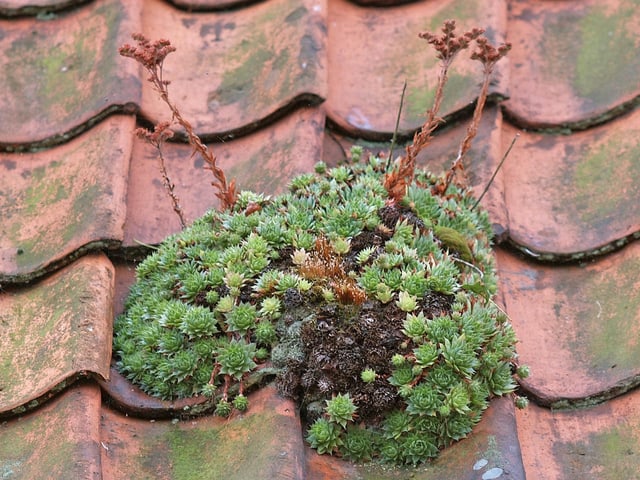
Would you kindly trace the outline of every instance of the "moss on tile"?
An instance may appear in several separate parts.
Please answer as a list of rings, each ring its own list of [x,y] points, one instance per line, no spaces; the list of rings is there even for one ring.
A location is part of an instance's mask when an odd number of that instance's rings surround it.
[[[482,2],[470,2],[467,0],[456,0],[449,3],[433,16],[429,18],[429,25],[427,30],[433,32],[439,32],[445,20],[452,19],[456,19],[457,22],[464,23],[468,20],[475,19],[481,19],[485,17],[484,12],[480,13],[479,10]],[[482,21],[476,21],[475,23],[484,28],[490,27],[490,25],[482,25]]]
[[[284,190],[292,177],[291,152],[296,151],[296,138],[288,138],[265,145],[264,149],[252,155],[246,160],[241,163],[236,163],[227,170],[229,178],[235,178],[238,186],[243,189],[264,193],[270,195],[280,193]]]
[[[448,81],[444,90],[444,96],[441,108],[441,114],[445,115],[453,113],[453,111],[464,106],[476,96],[478,92],[476,88],[478,81],[478,77],[473,75],[463,75],[451,70],[448,75]],[[437,82],[437,78],[434,78],[428,80],[432,87],[427,88],[423,88],[416,86],[413,88],[407,87],[407,92],[403,108],[405,121],[412,123],[410,124],[420,125],[424,122],[426,113],[433,104]],[[470,94],[466,98],[459,92],[467,92]]]
[[[269,5],[242,36],[242,40],[229,52],[225,55],[225,59],[232,67],[223,70],[221,83],[217,90],[209,94],[208,103],[213,106],[236,104],[242,109],[256,109],[256,105],[272,106],[274,102],[299,90],[315,70],[313,37],[306,35],[299,39],[299,57],[297,62],[291,62],[292,44],[286,45],[287,41],[296,41],[292,37],[300,27],[287,25],[286,19],[292,15],[300,21],[305,21],[301,17],[309,12],[305,9],[301,10],[297,2],[290,0]],[[285,24],[283,32],[275,38],[270,30],[274,23],[281,24],[284,20]],[[276,38],[285,36],[284,44]]]
[[[117,75],[117,64],[110,60],[117,49],[118,31],[123,15],[122,6],[115,2],[105,2],[93,9],[92,15],[80,19],[69,33],[72,41],[66,44],[58,40],[57,32],[45,28],[24,30],[25,35],[12,43],[5,53],[7,60],[5,73],[0,75],[0,85],[6,85],[13,96],[20,98],[20,102],[10,111],[13,121],[26,123],[39,116],[44,123],[57,122],[68,116],[85,114],[89,105],[104,109],[104,96],[112,90],[109,85]]]
[[[62,158],[22,172],[22,176],[29,176],[28,186],[22,190],[8,187],[12,204],[6,211],[8,221],[6,237],[15,248],[14,262],[20,273],[37,270],[70,247],[78,248],[82,245],[77,243],[91,232],[99,231],[94,240],[101,240],[109,233],[113,223],[109,209],[111,205],[108,200],[112,195],[110,172],[115,168],[111,161],[105,160],[104,156],[116,141],[118,132],[114,130],[97,130],[65,152],[65,158],[84,158],[82,166],[78,165],[75,170]],[[44,218],[50,218],[50,222],[43,222]],[[0,207],[6,208],[1,200]]]
[[[611,108],[620,101],[621,96],[632,94],[637,90],[637,79],[640,75],[640,58],[637,54],[637,43],[635,38],[628,33],[635,28],[631,22],[640,3],[638,0],[623,0],[618,8],[612,13],[607,11],[604,6],[597,6],[550,14],[544,24],[544,35],[540,50],[544,56],[544,63],[542,67],[549,77],[568,82],[579,96],[585,99],[585,106],[590,109],[596,106]]]
[[[259,478],[266,478],[265,467],[272,466],[284,443],[273,442],[283,438],[278,435],[279,425],[279,415],[272,411],[267,411],[260,414],[252,414],[230,421],[210,418],[192,422],[159,423],[152,431],[145,433],[142,447],[138,455],[141,472],[136,472],[140,478],[171,478],[175,480],[194,480],[216,478],[235,479],[239,480]]]
[[[576,162],[571,172],[571,188],[566,190],[560,202],[571,211],[566,214],[572,218],[578,218],[592,230],[604,232],[611,230],[610,223],[619,222],[621,218],[636,217],[637,206],[633,199],[640,199],[640,186],[636,180],[640,177],[640,164],[637,160],[640,156],[640,144],[637,139],[640,132],[634,131],[624,131],[613,135],[605,142],[599,146],[585,145],[575,158]]]
[[[556,440],[553,446],[553,453],[563,473],[563,478],[596,478],[600,480],[615,480],[636,478],[640,467],[640,452],[638,448],[639,438],[634,434],[637,430],[638,418],[630,419],[617,426],[592,433],[575,442],[564,442]]]
[[[588,268],[578,274],[573,270],[558,278],[555,283],[559,292],[563,293],[567,299],[565,305],[571,305],[574,311],[563,315],[575,316],[574,336],[567,341],[566,348],[574,353],[576,360],[596,377],[608,373],[612,367],[624,371],[637,369],[637,360],[640,356],[640,344],[638,333],[637,319],[640,314],[640,298],[637,294],[638,277],[637,273],[640,269],[640,257],[627,257],[624,261],[602,271]]]
[[[78,478],[77,446],[63,434],[64,425],[57,424],[47,415],[42,414],[30,416],[18,422],[5,422],[0,425],[0,439],[11,441],[0,441],[0,478]]]
[[[102,348],[107,352],[108,346],[97,344],[98,333],[88,329],[96,319],[90,317],[91,311],[87,299],[93,302],[95,293],[90,282],[101,283],[101,274],[91,267],[77,264],[61,275],[16,292],[1,305],[0,318],[3,337],[6,341],[0,351],[0,411],[17,402],[27,402],[46,390],[56,389],[52,381],[60,382],[61,378],[75,373],[80,369],[96,371],[100,369],[95,360]],[[106,355],[104,369],[108,369]]]
[[[640,1],[636,0],[625,0],[613,14],[608,15],[603,7],[596,7],[579,21],[580,41],[580,48],[577,56],[575,69],[576,75],[574,84],[578,93],[582,96],[591,99],[599,104],[615,103],[621,95],[632,93],[637,90],[637,79],[640,74],[640,58],[637,54],[637,41],[629,32],[635,30],[628,20],[635,18]]]

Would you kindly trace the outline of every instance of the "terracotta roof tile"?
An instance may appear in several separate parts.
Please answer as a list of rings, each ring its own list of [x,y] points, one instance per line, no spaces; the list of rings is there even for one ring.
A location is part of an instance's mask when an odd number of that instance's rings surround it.
[[[92,480],[100,477],[102,472],[101,463],[100,427],[101,395],[99,387],[93,383],[83,383],[64,393],[32,413],[0,424],[0,470],[5,478],[28,478],[33,479],[56,478],[70,478],[82,480]]]
[[[635,207],[640,199],[640,187],[636,181],[640,173],[640,165],[637,160],[640,153],[640,112],[634,111],[605,125],[571,135],[558,135],[523,133],[504,168],[505,188],[505,199],[509,213],[509,230],[511,238],[515,243],[542,256],[573,258],[609,250],[637,234],[640,229],[640,218]],[[516,130],[505,129],[503,141],[507,140]],[[533,210],[528,207],[533,201],[537,207]]]
[[[247,413],[229,420],[211,416],[184,420],[158,421],[141,420],[128,417],[106,408],[102,411],[101,434],[103,475],[107,478],[194,478],[203,473],[207,478],[244,479],[273,478],[304,479],[304,450],[302,438],[299,433],[301,428],[294,403],[279,396],[274,387],[266,387],[248,397],[252,406]]]
[[[93,373],[108,379],[111,352],[113,288],[114,274],[112,263],[102,254],[86,256],[47,278],[31,286],[10,289],[0,296],[0,323],[2,327],[2,335],[7,341],[0,350],[0,362],[3,374],[0,378],[0,416],[37,407],[54,392],[66,387],[78,378]]]
[[[640,308],[640,298],[635,293],[637,289],[637,272],[640,265],[640,244],[634,243],[620,251],[585,264],[560,267],[526,262],[509,253],[499,251],[498,256],[504,302],[520,340],[518,350],[522,362],[529,365],[533,372],[544,372],[543,376],[535,374],[522,382],[544,405],[565,406],[571,403],[581,404],[605,400],[637,386],[640,367],[637,361],[640,352],[636,341],[637,313]]]
[[[329,35],[328,64],[335,68],[329,70],[329,95],[326,106],[329,118],[341,129],[351,135],[373,139],[390,138],[394,130],[404,81],[408,81],[400,124],[400,131],[406,134],[420,127],[424,121],[424,115],[432,102],[440,67],[426,41],[416,38],[419,32],[436,30],[446,18],[456,18],[461,31],[480,25],[484,25],[495,43],[504,41],[505,19],[505,3],[499,0],[426,2],[413,3],[385,10],[383,15],[343,0],[329,1]],[[480,64],[461,54],[449,73],[449,91],[454,90],[456,95],[445,95],[440,116],[447,117],[468,107],[478,94],[481,71]],[[502,84],[505,63],[496,68],[496,83],[492,87],[492,93],[506,94],[506,85]],[[380,43],[372,62],[371,54],[372,42]]]
[[[31,153],[2,154],[0,161],[0,208],[4,214],[0,230],[0,283],[25,281],[59,267],[87,250],[114,247],[122,242],[126,208],[127,177],[132,141],[133,117],[120,115],[109,117],[82,135],[64,144],[48,150]]]
[[[640,43],[636,2],[625,0],[613,0],[605,2],[594,0],[578,0],[558,2],[535,2],[524,0],[510,1],[508,36],[514,47],[511,58],[511,99],[505,103],[506,111],[521,126],[540,128],[566,127],[581,128],[607,120],[624,109],[636,104],[636,98],[640,93],[637,80],[640,75],[640,61],[635,53]]]
[[[640,467],[637,433],[640,423],[640,393],[636,390],[606,403],[588,409],[557,411],[534,406],[516,413],[520,435],[523,461],[527,472],[527,478],[542,478],[575,479],[595,477],[606,478],[636,478]]]
[[[0,132],[0,147],[5,150],[49,146],[63,142],[94,125],[113,112],[132,112],[140,101],[140,82],[135,64],[116,55],[118,47],[128,39],[131,31],[135,30],[140,11],[138,2],[108,1],[94,3],[56,15],[50,20],[27,17],[16,19],[0,19],[0,50],[4,53],[0,58],[0,124],[14,126]]]
[[[184,115],[203,138],[208,139],[233,136],[252,131],[297,106],[319,104],[326,96],[326,6],[314,0],[278,0],[263,2],[244,8],[240,16],[237,11],[194,14],[178,11],[160,0],[145,2],[143,33],[149,38],[164,38],[170,31],[172,44],[180,49],[166,61],[164,71],[166,77],[171,79],[170,93]],[[150,85],[143,86],[142,114],[154,121],[166,119],[166,108]]]
[[[416,33],[437,28],[445,18],[456,18],[463,27],[483,25],[492,40],[514,43],[508,58],[499,63],[491,98],[470,156],[467,179],[479,196],[517,133],[519,138],[481,203],[490,211],[496,237],[501,302],[518,333],[520,359],[533,373],[521,385],[533,405],[516,413],[508,399],[494,400],[472,436],[445,450],[436,462],[411,472],[415,479],[634,478],[638,469],[638,327],[640,312],[637,276],[640,245],[638,142],[639,15],[635,0],[541,2],[532,0],[447,0],[412,2],[380,0],[292,0],[58,1],[0,0],[0,249],[0,474],[12,478],[195,478],[204,471],[216,478],[306,478],[395,478],[408,472],[373,469],[314,454],[306,445],[295,406],[268,386],[250,393],[251,410],[226,422],[210,415],[191,419],[189,413],[211,411],[205,398],[167,403],[144,395],[121,376],[110,358],[112,320],[122,310],[138,254],[180,228],[159,176],[156,152],[133,135],[134,126],[170,118],[134,62],[119,56],[117,50],[137,30],[152,38],[168,37],[178,49],[165,63],[172,97],[241,187],[276,195],[296,173],[308,172],[319,159],[336,166],[353,143],[388,152],[405,78],[408,82],[396,156],[423,121],[438,71],[434,55]],[[418,162],[439,171],[451,165],[479,88],[480,66],[461,58],[453,70],[442,113],[447,121]],[[217,204],[201,160],[178,138],[164,147],[168,170],[189,221]]]

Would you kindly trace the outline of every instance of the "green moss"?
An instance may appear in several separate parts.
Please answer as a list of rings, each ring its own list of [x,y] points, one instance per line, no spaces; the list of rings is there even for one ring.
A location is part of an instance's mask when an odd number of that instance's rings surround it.
[[[261,478],[265,475],[262,469],[270,457],[277,454],[268,448],[273,436],[273,428],[277,416],[273,413],[258,415],[250,415],[232,422],[221,424],[218,428],[196,429],[185,427],[179,423],[171,427],[161,439],[157,439],[146,448],[151,450],[156,448],[156,442],[166,446],[164,453],[167,464],[170,465],[170,475],[173,479],[196,480],[222,477],[229,479]],[[152,465],[146,467],[152,471]]]
[[[239,104],[240,108],[251,108],[255,110],[256,105],[270,105],[281,97],[290,95],[298,90],[299,86],[315,74],[315,46],[311,36],[305,36],[300,39],[299,52],[299,61],[292,62],[290,57],[292,52],[290,48],[275,49],[269,30],[274,22],[280,23],[306,14],[306,10],[301,10],[296,2],[290,1],[283,4],[273,4],[264,10],[262,15],[256,19],[255,24],[247,31],[242,40],[225,56],[235,67],[225,69],[221,84],[217,90],[209,95],[208,103],[222,105]],[[301,73],[296,65],[303,63],[307,65],[306,69]]]
[[[106,226],[110,225],[109,214],[101,208],[100,199],[110,195],[111,187],[108,183],[108,174],[105,174],[105,182],[101,182],[84,174],[85,171],[101,173],[104,169],[100,166],[104,160],[99,156],[108,150],[107,145],[112,145],[114,132],[100,132],[100,134],[86,138],[67,153],[71,158],[83,151],[85,155],[83,171],[70,175],[62,162],[57,160],[23,173],[30,176],[29,188],[11,192],[15,201],[15,207],[11,208],[7,218],[13,219],[8,228],[7,237],[16,248],[15,261],[19,269],[32,270],[40,268],[44,262],[57,257],[64,248],[73,243],[74,239],[93,230],[96,224]],[[24,229],[25,222],[32,222],[38,226],[44,210],[63,212],[54,222],[41,224],[39,229]],[[86,151],[93,152],[86,156]],[[111,166],[106,166],[109,172]]]
[[[78,350],[77,322],[83,318],[85,306],[78,299],[86,298],[87,272],[83,269],[73,269],[70,273],[42,288],[28,289],[20,294],[9,311],[0,314],[0,321],[8,326],[5,334],[8,338],[8,344],[0,350],[0,373],[3,378],[10,379],[15,378],[14,372],[41,372],[51,368],[52,350],[63,348],[67,351],[74,352]],[[13,391],[19,391],[22,386],[14,383],[4,383],[0,396],[11,397]],[[73,355],[59,361],[55,366],[61,370],[73,367]]]
[[[437,76],[429,80],[433,87],[429,88],[411,88],[408,85],[404,109],[405,121],[418,125],[423,124],[428,107],[433,104],[437,82]],[[459,74],[454,71],[449,71],[448,80],[444,90],[444,98],[441,107],[441,113],[447,113],[462,107],[456,102],[460,102],[461,96],[467,92],[472,93],[478,80],[472,75],[463,75]],[[470,94],[469,100],[472,99]]]
[[[42,119],[47,123],[75,113],[82,114],[87,108],[87,104],[104,106],[104,93],[112,89],[109,85],[115,74],[116,63],[103,60],[112,58],[112,52],[116,50],[117,34],[122,15],[121,7],[115,3],[98,6],[90,18],[78,23],[78,27],[73,33],[72,43],[59,43],[53,38],[38,31],[14,41],[5,53],[8,61],[3,73],[4,81],[11,91],[20,98],[20,108],[12,109],[12,117],[15,122],[29,122],[35,117]]]
[[[479,9],[480,3],[472,2],[465,0],[454,0],[456,1],[450,2],[433,16],[429,18],[429,25],[428,30],[432,32],[439,32],[445,20],[454,19],[460,24],[470,19],[478,18]]]
[[[638,46],[635,39],[627,33],[635,28],[631,23],[635,11],[640,4],[637,0],[628,0],[623,2],[616,11],[610,14],[603,7],[595,6],[585,14],[581,11],[573,11],[556,14],[547,21],[544,26],[545,33],[541,50],[546,56],[544,65],[549,77],[567,78],[574,88],[577,95],[590,100],[596,105],[607,106],[617,102],[621,96],[631,94],[635,91],[636,86],[635,79],[640,75],[640,60],[636,54]],[[578,41],[566,41],[570,38]]]
[[[10,425],[0,425],[0,436],[6,440],[9,430],[11,434],[10,441],[0,441],[0,473],[3,478],[77,478],[80,474],[77,460],[79,456],[74,442],[66,440],[59,427],[47,424],[49,417],[45,415],[39,415],[29,417],[18,423],[14,422]],[[42,455],[43,449],[47,450],[46,455]],[[47,448],[54,444],[56,448]],[[66,405],[64,399],[62,405]]]
[[[577,356],[577,360],[598,375],[603,371],[607,371],[614,365],[621,369],[632,370],[636,367],[637,359],[640,355],[640,345],[635,334],[630,336],[629,332],[637,332],[636,317],[640,307],[640,298],[632,293],[636,290],[637,274],[640,269],[640,259],[631,258],[616,268],[615,276],[605,271],[595,274],[589,269],[565,280],[559,279],[560,289],[576,310],[573,314],[576,318],[575,338],[571,340],[567,348]]]
[[[563,478],[589,478],[595,475],[598,479],[609,480],[636,478],[639,466],[637,459],[638,452],[636,447],[638,443],[637,435],[633,434],[637,431],[638,418],[629,419],[625,417],[625,422],[621,425],[586,435],[584,439],[574,442],[554,442],[553,451],[557,464],[562,466]]]
[[[573,212],[572,216],[577,216],[585,223],[595,230],[606,230],[609,224],[619,218],[625,218],[636,212],[634,202],[629,202],[630,198],[640,198],[640,186],[635,179],[640,178],[640,162],[636,161],[640,153],[640,148],[634,140],[638,132],[634,131],[627,131],[616,134],[605,143],[595,148],[586,145],[575,157],[576,161],[572,174],[572,180],[575,188],[569,189],[563,204],[569,205]]]
[[[640,2],[632,0],[624,2],[613,15],[606,15],[604,8],[595,8],[592,12],[580,20],[579,27],[581,36],[579,44],[580,48],[576,61],[576,74],[575,85],[578,92],[581,96],[589,98],[601,104],[617,101],[622,94],[634,92],[637,84],[631,79],[636,79],[640,73],[640,60],[637,54],[638,45],[636,39],[627,33],[634,27],[628,21],[634,17]]]

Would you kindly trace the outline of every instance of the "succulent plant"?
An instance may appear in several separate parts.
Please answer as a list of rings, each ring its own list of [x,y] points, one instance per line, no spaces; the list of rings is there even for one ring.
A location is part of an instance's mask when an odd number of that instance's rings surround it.
[[[236,193],[234,182],[227,183],[211,155],[207,158],[224,211],[211,210],[165,241],[138,265],[124,313],[115,320],[113,345],[119,370],[147,393],[168,399],[198,395],[210,397],[216,413],[225,417],[248,408],[244,382],[263,362],[272,362],[279,391],[296,399],[309,424],[306,439],[318,453],[336,454],[358,462],[378,458],[386,462],[415,465],[435,457],[442,448],[467,436],[493,397],[513,393],[517,386],[514,376],[527,377],[528,368],[517,365],[516,338],[508,319],[492,300],[497,283],[491,247],[491,222],[463,182],[455,181],[475,128],[469,128],[453,168],[439,175],[417,168],[416,157],[439,123],[436,108],[396,164],[381,155],[367,155],[361,147],[351,149],[351,161],[332,168],[320,162],[313,171],[290,180],[289,191],[273,198],[251,192]],[[477,28],[456,38],[453,23],[446,21],[442,38],[429,34],[420,35],[436,48],[442,60],[448,60],[481,34]],[[473,54],[484,64],[486,81],[494,64],[509,48],[486,49]],[[148,58],[129,45],[124,53],[144,61]],[[518,408],[527,405],[526,397],[515,397]],[[484,104],[486,88],[477,104]]]

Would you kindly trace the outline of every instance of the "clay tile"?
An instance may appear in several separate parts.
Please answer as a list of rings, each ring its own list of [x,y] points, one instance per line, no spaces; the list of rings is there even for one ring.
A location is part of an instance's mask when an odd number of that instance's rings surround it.
[[[624,117],[593,129],[568,136],[530,133],[523,132],[504,165],[505,199],[509,216],[509,233],[512,241],[538,256],[548,259],[575,259],[612,250],[631,239],[640,228],[640,215],[637,206],[640,201],[640,191],[637,180],[640,176],[640,163],[636,160],[640,154],[640,112],[634,112]],[[504,147],[515,132],[512,128],[505,128],[503,135]]]
[[[102,478],[100,432],[100,412],[101,394],[98,385],[85,383],[71,389],[40,409],[29,414],[0,424],[0,470],[5,478],[54,479],[79,479],[86,480]]]
[[[509,21],[509,39],[514,45],[511,55],[511,98],[506,104],[508,114],[521,126],[537,128],[569,127],[575,129],[603,122],[628,107],[639,94],[640,61],[637,52],[640,42],[640,31],[636,5],[625,1],[574,0],[559,2],[543,2],[521,1],[511,2]]]
[[[217,139],[251,132],[298,106],[318,104],[326,95],[326,30],[326,6],[314,0],[293,3],[282,0],[275,0],[227,12],[202,13],[196,16],[179,11],[163,2],[153,1],[145,2],[144,31],[148,38],[163,38],[171,31],[171,42],[178,50],[165,60],[164,77],[171,80],[170,95],[183,114],[204,139]],[[166,109],[151,86],[145,84],[143,94],[143,114],[155,122],[167,118]]]
[[[414,3],[392,8],[380,9],[359,7],[345,0],[335,0],[329,4],[329,36],[331,40],[328,55],[330,70],[329,97],[326,104],[328,115],[338,128],[350,135],[372,139],[390,138],[395,127],[404,81],[407,85],[399,130],[405,134],[420,127],[424,121],[426,111],[431,107],[440,66],[436,54],[426,41],[417,36],[426,30],[438,32],[444,20],[451,18],[457,19],[457,30],[461,34],[473,27],[481,26],[490,32],[492,42],[501,43],[505,38],[505,3],[498,0],[427,2]],[[471,49],[459,53],[450,71],[440,116],[447,117],[469,107],[478,94],[482,78],[481,64],[469,59]],[[494,73],[494,81],[489,93],[505,95],[504,72],[508,71],[508,58],[499,63]]]
[[[112,304],[114,273],[112,264],[103,254],[87,255],[48,278],[28,287],[10,288],[0,294],[0,323],[2,330],[3,346],[0,350],[0,362],[4,373],[0,378],[0,415],[15,413],[34,408],[52,395],[75,381],[78,377],[94,374],[108,378],[111,353],[112,319]]]
[[[41,20],[36,17],[6,20],[0,19],[0,50],[4,53],[0,58],[0,125],[12,127],[2,129],[0,136],[0,149],[15,150],[54,145],[66,141],[115,111],[133,112],[140,99],[140,83],[137,66],[117,55],[117,48],[127,40],[139,17],[139,2],[109,1],[95,3],[54,15],[51,20]]]
[[[629,390],[638,384],[640,347],[637,342],[640,305],[640,298],[637,293],[637,273],[640,268],[640,245],[636,242],[619,251],[585,265],[555,266],[526,262],[503,250],[498,250],[498,269],[503,300],[519,340],[517,347],[521,363],[530,366],[531,376],[522,382],[539,403],[549,406],[583,405],[605,400]]]
[[[129,116],[112,116],[78,138],[51,150],[25,154],[4,154],[0,160],[0,208],[2,215],[0,242],[0,283],[27,281],[67,263],[74,257],[88,250],[119,245],[122,240],[125,215],[126,178],[129,166],[134,119]]]

